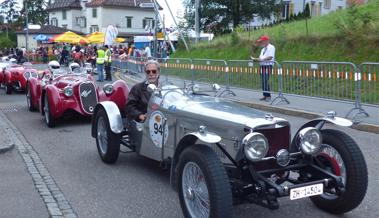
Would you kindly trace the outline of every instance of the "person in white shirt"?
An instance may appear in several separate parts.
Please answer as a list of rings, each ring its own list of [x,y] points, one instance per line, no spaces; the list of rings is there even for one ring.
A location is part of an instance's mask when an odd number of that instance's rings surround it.
[[[270,40],[268,36],[261,36],[257,41],[256,43],[263,47],[258,58],[251,57],[251,59],[259,62],[261,71],[262,88],[263,92],[263,97],[259,100],[266,101],[270,101],[271,99],[269,81],[269,77],[272,72],[272,69],[275,62],[275,48],[271,43],[270,45]]]
[[[146,44],[144,52],[146,57],[149,59],[153,56],[151,56],[151,51],[149,46],[147,45]]]

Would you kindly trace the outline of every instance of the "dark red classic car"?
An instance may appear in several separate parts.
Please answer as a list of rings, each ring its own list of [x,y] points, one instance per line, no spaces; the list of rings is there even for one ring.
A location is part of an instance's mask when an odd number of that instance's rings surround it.
[[[54,127],[58,119],[65,115],[76,113],[85,116],[91,116],[97,103],[104,100],[113,101],[122,108],[126,103],[129,92],[129,89],[125,81],[120,80],[116,81],[112,84],[105,84],[102,89],[96,84],[92,76],[86,72],[82,67],[72,72],[61,69],[54,70],[52,73],[50,70],[45,70],[40,78],[35,78],[33,77],[28,80],[26,95],[28,107],[30,111],[39,110],[44,117],[48,127]]]
[[[14,63],[4,63],[1,70],[0,77],[0,81],[1,85],[5,87],[6,93],[7,94],[11,94],[13,90],[14,91],[24,91],[26,87],[27,80],[30,78],[38,78],[38,73],[36,69],[33,69],[31,63],[24,63],[23,65],[19,65]]]

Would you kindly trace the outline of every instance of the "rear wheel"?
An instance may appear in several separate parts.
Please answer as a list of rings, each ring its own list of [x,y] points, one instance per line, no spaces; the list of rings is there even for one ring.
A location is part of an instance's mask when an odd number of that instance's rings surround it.
[[[51,115],[50,102],[49,103],[47,92],[44,96],[44,110],[43,108],[44,112],[45,121],[47,125],[47,126],[51,128],[55,126],[55,120],[53,116]]]
[[[36,109],[33,105],[32,97],[31,92],[30,84],[28,82],[26,89],[26,96],[27,104],[29,111],[35,111]]]
[[[178,192],[181,206],[184,216],[188,218],[197,218],[220,217],[227,218],[232,217],[232,195],[228,177],[225,170],[224,166],[211,148],[204,145],[192,145],[184,150],[180,156],[177,168],[178,175],[177,176]]]
[[[106,163],[115,163],[117,160],[119,155],[120,147],[121,134],[117,134],[112,132],[109,121],[108,117],[105,110],[101,107],[98,112],[95,114],[96,136],[96,141],[98,152],[102,160]]]
[[[324,194],[317,196],[310,197],[311,201],[319,208],[330,213],[337,214],[347,213],[357,207],[362,201],[366,193],[368,182],[368,176],[366,163],[362,153],[354,140],[346,134],[337,130],[327,129],[321,131],[323,140],[323,148],[321,153],[315,157],[315,163],[320,167],[329,171],[338,176],[342,176],[342,181],[345,186],[345,192],[340,193],[334,189],[324,188]]]

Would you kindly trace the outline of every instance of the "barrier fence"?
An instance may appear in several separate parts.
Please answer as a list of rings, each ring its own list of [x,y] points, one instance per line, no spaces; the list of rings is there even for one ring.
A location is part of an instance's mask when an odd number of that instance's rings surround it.
[[[290,94],[305,97],[313,97],[354,103],[354,107],[345,116],[354,118],[359,115],[369,116],[362,107],[362,104],[369,104],[375,106],[379,106],[379,87],[378,80],[379,63],[365,62],[358,66],[348,62],[330,62],[308,61],[284,61],[280,64],[277,62],[273,63],[271,72],[269,76],[269,85],[271,94],[276,94],[277,97],[272,100],[270,104],[277,104],[281,102],[290,103],[285,96]],[[225,87],[223,94],[236,95],[229,87],[260,90],[262,86],[262,77],[260,65],[256,62],[245,60],[230,60],[192,59],[157,59],[161,64],[161,75],[167,82],[169,77],[200,82],[211,83],[217,83]],[[126,60],[117,60],[113,61],[113,67],[120,71],[132,73],[143,73],[143,64],[146,60],[139,58],[133,58]]]

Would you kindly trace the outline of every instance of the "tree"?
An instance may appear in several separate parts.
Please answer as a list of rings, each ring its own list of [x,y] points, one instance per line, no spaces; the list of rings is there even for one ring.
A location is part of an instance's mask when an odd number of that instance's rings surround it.
[[[46,0],[24,0],[22,9],[21,10],[21,15],[18,21],[19,24],[25,24],[26,17],[25,2],[27,2],[28,10],[28,22],[31,24],[35,24],[44,25],[48,23],[48,13],[46,10],[47,5],[48,1]]]
[[[20,15],[19,10],[18,0],[6,0],[0,4],[0,12],[1,16],[3,16],[6,21],[7,19],[8,24],[12,25],[13,21],[17,19],[18,19],[19,15]]]
[[[210,26],[219,28],[219,31],[229,29],[229,25],[232,25],[235,29],[238,25],[252,21],[255,14],[263,18],[270,18],[273,13],[279,9],[278,5],[276,4],[276,0],[254,0],[256,1],[248,0],[201,0],[200,7],[200,29],[204,30]],[[189,27],[193,27],[195,22],[194,17],[195,10],[194,6],[195,0],[183,0],[184,6],[185,6],[184,19]]]

